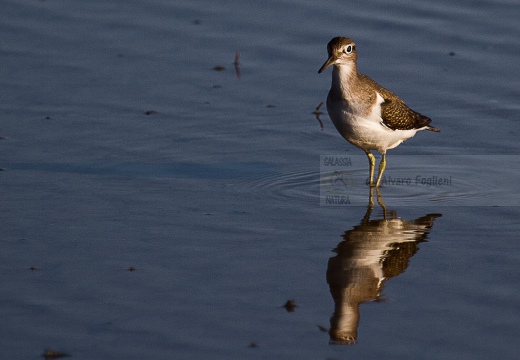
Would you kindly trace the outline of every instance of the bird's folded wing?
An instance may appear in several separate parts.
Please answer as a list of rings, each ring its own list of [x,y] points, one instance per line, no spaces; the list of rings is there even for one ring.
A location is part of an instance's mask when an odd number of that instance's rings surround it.
[[[404,130],[419,129],[427,126],[431,121],[431,119],[412,110],[405,104],[401,101],[397,101],[394,99],[386,99],[383,94],[384,101],[381,105],[381,115],[384,125],[393,130]]]

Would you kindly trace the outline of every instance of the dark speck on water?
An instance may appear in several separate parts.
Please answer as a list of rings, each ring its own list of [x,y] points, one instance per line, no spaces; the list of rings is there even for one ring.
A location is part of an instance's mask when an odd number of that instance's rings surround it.
[[[46,360],[49,359],[57,359],[65,357],[69,357],[70,355],[66,353],[50,349],[45,349],[43,354],[42,355]]]
[[[295,301],[293,300],[288,300],[283,306],[286,310],[288,312],[294,312],[297,306]]]
[[[327,332],[329,331],[326,327],[319,325],[317,325],[318,329],[322,332]]]

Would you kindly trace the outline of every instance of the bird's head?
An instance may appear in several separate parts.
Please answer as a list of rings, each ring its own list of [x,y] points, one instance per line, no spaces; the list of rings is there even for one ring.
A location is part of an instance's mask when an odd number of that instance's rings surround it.
[[[340,66],[343,65],[347,65],[351,66],[356,63],[357,58],[357,54],[355,44],[350,38],[342,37],[335,37],[327,44],[328,58],[327,60],[319,70],[318,73],[322,72],[328,67],[332,65]]]

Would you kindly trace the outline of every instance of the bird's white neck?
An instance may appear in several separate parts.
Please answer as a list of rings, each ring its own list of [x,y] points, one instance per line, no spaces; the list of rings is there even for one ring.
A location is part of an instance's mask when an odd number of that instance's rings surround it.
[[[332,75],[332,82],[331,89],[343,98],[348,99],[352,98],[351,90],[354,86],[357,79],[357,71],[355,63],[341,63],[333,66]]]

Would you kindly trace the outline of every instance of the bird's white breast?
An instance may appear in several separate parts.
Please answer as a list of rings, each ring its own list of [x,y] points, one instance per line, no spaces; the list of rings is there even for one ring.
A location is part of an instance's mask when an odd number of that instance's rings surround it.
[[[405,140],[414,136],[417,130],[392,130],[383,124],[381,106],[384,100],[380,94],[376,92],[377,100],[370,107],[369,111],[364,111],[358,107],[364,104],[356,102],[353,96],[351,101],[335,100],[329,95],[327,102],[327,108],[329,115],[337,130],[347,141],[360,148],[370,150],[376,150],[382,153],[397,146]],[[365,107],[368,104],[364,103]]]

